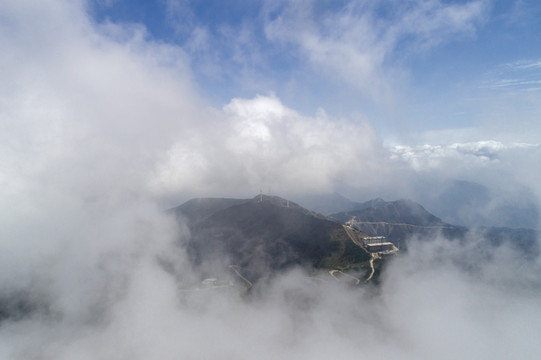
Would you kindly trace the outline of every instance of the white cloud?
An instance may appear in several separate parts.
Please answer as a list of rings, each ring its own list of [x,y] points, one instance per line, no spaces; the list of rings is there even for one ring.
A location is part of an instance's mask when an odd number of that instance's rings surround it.
[[[156,199],[193,194],[252,195],[262,188],[283,192],[332,189],[337,181],[352,182],[358,181],[348,169],[375,166],[373,159],[380,146],[374,130],[367,121],[360,119],[355,122],[331,118],[322,111],[314,117],[305,117],[286,107],[274,96],[262,96],[251,99],[235,99],[221,110],[209,109],[193,89],[185,53],[177,47],[151,41],[141,25],[95,24],[88,19],[82,3],[51,2],[23,3],[8,0],[0,6],[0,16],[10,20],[0,22],[0,70],[3,81],[0,85],[0,182],[2,187],[0,206],[0,237],[5,251],[0,254],[1,284],[8,286],[32,282],[35,276],[40,279],[40,268],[56,261],[57,254],[73,255],[72,260],[58,264],[57,273],[69,273],[72,262],[86,264],[70,279],[59,278],[57,286],[86,280],[85,275],[102,256],[127,248],[137,252],[143,242],[159,237],[170,240],[172,230],[159,230],[170,225],[157,214]],[[132,233],[150,218],[148,234]],[[54,284],[56,275],[44,274]]]
[[[537,60],[523,60],[510,63],[501,64],[486,72],[484,76],[484,80],[480,86],[483,89],[492,90],[510,94],[512,93],[535,92],[541,90],[541,61]]]
[[[541,174],[537,165],[540,157],[541,146],[537,144],[504,142],[490,140],[443,145],[397,146],[390,148],[392,160],[401,176],[401,192],[416,199],[440,216],[447,217],[446,221],[470,226],[491,225],[489,226],[529,227],[536,228],[539,220],[538,204],[541,200],[541,189],[537,181]],[[466,182],[456,184],[456,179]]]
[[[332,356],[351,357],[361,353],[367,357],[413,359],[450,358],[474,356],[478,359],[507,359],[510,353],[523,359],[536,359],[541,350],[535,336],[541,330],[538,323],[532,320],[541,315],[539,301],[539,264],[518,262],[513,252],[503,248],[485,253],[476,248],[477,244],[465,248],[455,243],[432,241],[412,244],[412,251],[389,264],[381,288],[350,288],[334,282],[310,281],[303,272],[295,271],[275,279],[244,300],[235,295],[213,291],[179,293],[177,281],[147,256],[136,263],[121,266],[114,269],[127,271],[124,286],[114,282],[119,273],[111,273],[101,279],[106,285],[101,292],[95,308],[85,308],[86,303],[80,303],[69,313],[62,307],[56,317],[45,314],[17,322],[3,323],[0,329],[0,356],[15,359],[34,357],[45,359],[104,359],[124,357],[140,359],[156,356],[164,359],[189,358],[234,358],[289,359],[303,357],[322,359]],[[104,284],[73,283],[68,289],[77,296]],[[190,269],[180,266],[178,275],[186,276]],[[58,289],[50,288],[47,294],[54,294]]]
[[[386,17],[378,12],[388,4],[366,2],[349,2],[339,11],[330,11],[317,15],[314,2],[297,2],[283,1],[269,3],[267,13],[266,34],[269,40],[287,44],[293,44],[303,56],[307,58],[317,71],[324,70],[329,76],[336,77],[358,88],[371,97],[377,100],[385,100],[392,91],[392,86],[397,84],[396,77],[402,77],[399,67],[391,65],[397,60],[395,52],[399,46],[414,53],[446,41],[454,36],[464,34],[474,34],[476,25],[484,16],[485,8],[484,1],[473,1],[462,4],[446,4],[439,1],[414,1],[399,5],[391,4],[398,7]]]
[[[158,167],[155,186],[164,190],[198,188],[212,193],[245,189],[255,193],[261,188],[266,190],[271,187],[280,193],[311,191],[331,191],[337,182],[366,185],[373,180],[358,178],[358,172],[377,171],[381,148],[375,131],[369,123],[360,119],[355,123],[346,120],[329,118],[322,110],[314,117],[305,117],[286,107],[275,96],[258,96],[253,99],[234,99],[220,111],[211,114],[215,119],[210,127],[191,133],[190,138],[181,140],[169,151],[168,155]],[[177,159],[192,160],[181,162]],[[195,147],[198,153],[193,153]]]
[[[113,252],[126,246],[137,248],[140,240],[154,237],[144,230],[146,221],[164,224],[155,205],[149,204],[148,177],[158,156],[167,150],[175,137],[196,111],[198,101],[190,86],[182,51],[169,46],[147,42],[141,29],[110,24],[97,27],[88,20],[83,3],[47,1],[29,2],[5,1],[0,6],[0,17],[10,20],[0,22],[0,45],[3,50],[0,60],[3,81],[0,85],[0,181],[2,188],[0,211],[0,238],[5,249],[0,256],[1,285],[28,284],[35,277],[40,278],[41,267],[49,267],[65,254],[73,255],[71,261],[81,264],[81,273],[74,271],[72,279],[68,279],[72,263],[59,262],[56,273],[44,274],[44,286],[63,286],[63,282],[93,281],[85,274],[104,253]],[[131,229],[142,227],[142,234],[134,234]]]
[[[538,150],[541,146],[537,144],[517,143],[505,144],[501,142],[492,140],[484,141],[462,143],[457,143],[449,145],[431,145],[427,144],[418,146],[397,145],[391,148],[392,155],[391,158],[397,160],[403,160],[409,164],[413,169],[418,171],[435,170],[443,170],[449,167],[458,165],[464,168],[472,166],[484,168],[494,164],[500,163],[503,155],[507,152],[515,150],[529,152]]]
[[[111,359],[310,358],[351,357],[421,359],[470,357],[538,359],[540,324],[531,320],[539,317],[539,264],[519,262],[503,248],[492,254],[496,262],[471,261],[465,268],[455,264],[477,252],[450,244],[419,244],[415,251],[391,264],[380,293],[342,287],[334,283],[312,286],[303,273],[295,272],[280,278],[249,300],[211,292],[180,293],[179,286],[197,278],[177,241],[183,237],[175,223],[156,207],[155,196],[184,191],[218,192],[222,194],[258,189],[262,185],[291,191],[332,189],[338,181],[353,186],[374,185],[389,177],[379,176],[385,153],[372,126],[365,119],[339,120],[319,111],[315,116],[303,116],[273,96],[234,99],[222,109],[207,109],[192,88],[184,52],[175,47],[150,41],[142,27],[111,24],[97,26],[87,19],[82,2],[42,1],[33,2],[5,1],[0,6],[0,41],[0,129],[0,245],[0,296],[22,294],[38,307],[31,317],[0,322],[0,359]],[[459,145],[447,151],[477,158],[480,150],[493,152],[504,162],[505,152],[498,143]],[[441,254],[452,254],[450,261]]]

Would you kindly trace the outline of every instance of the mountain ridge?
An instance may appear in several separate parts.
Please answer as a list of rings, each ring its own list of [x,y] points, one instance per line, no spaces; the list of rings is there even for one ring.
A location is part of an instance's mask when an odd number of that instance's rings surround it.
[[[177,219],[185,221],[192,235],[186,245],[190,260],[197,265],[225,259],[230,263],[224,265],[236,265],[249,270],[257,279],[267,272],[281,270],[297,265],[323,269],[349,266],[368,262],[371,256],[351,239],[351,234],[346,231],[343,225],[335,220],[304,208],[294,202],[279,197],[260,194],[251,199],[226,200],[222,199],[207,199],[201,200],[193,199],[174,209]],[[369,236],[356,230],[352,233],[360,239]]]

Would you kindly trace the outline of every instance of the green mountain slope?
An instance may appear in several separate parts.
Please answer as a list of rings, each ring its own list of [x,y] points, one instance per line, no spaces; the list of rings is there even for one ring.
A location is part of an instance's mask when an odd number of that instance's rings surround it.
[[[192,235],[187,245],[189,256],[195,264],[226,259],[226,263],[237,265],[248,270],[257,277],[268,271],[280,270],[296,265],[314,268],[330,268],[345,267],[366,262],[370,259],[370,255],[352,241],[352,236],[360,238],[367,235],[357,231],[350,235],[339,222],[310,211],[293,202],[277,197],[257,196],[251,200],[211,199],[203,199],[193,200],[175,209],[177,216],[186,220]]]

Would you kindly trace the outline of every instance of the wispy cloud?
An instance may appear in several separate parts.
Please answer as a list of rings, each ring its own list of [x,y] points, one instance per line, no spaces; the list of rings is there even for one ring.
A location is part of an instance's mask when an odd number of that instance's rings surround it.
[[[242,88],[264,93],[271,88],[278,90],[285,86],[281,82],[298,82],[305,78],[319,78],[318,84],[322,86],[339,83],[349,86],[367,99],[384,101],[393,95],[393,87],[399,86],[408,75],[408,71],[400,65],[406,57],[419,54],[449,41],[474,37],[477,29],[483,22],[489,9],[485,0],[473,0],[462,4],[420,0],[403,3],[391,1],[376,2],[364,1],[348,1],[337,4],[314,1],[301,2],[287,1],[260,1],[244,7],[249,13],[239,14],[239,3],[232,3],[228,16],[235,18],[235,22],[221,19],[217,22],[212,18],[197,19],[193,14],[192,4],[188,1],[168,0],[166,6],[169,22],[179,33],[180,44],[192,55],[192,66],[200,75],[224,83],[233,82]]]
[[[521,92],[525,91],[527,92],[538,91],[541,87],[541,61],[537,60],[524,60],[500,65],[490,71],[485,75],[486,79],[481,86],[484,88],[507,92],[512,92],[517,91]]]
[[[537,60],[538,61],[520,61],[512,63],[507,64],[503,65],[505,66],[512,70],[524,70],[537,69],[541,69],[541,61]]]
[[[386,16],[381,16],[384,6],[393,6],[397,4],[362,2],[349,2],[338,10],[317,12],[313,2],[298,3],[283,1],[276,3],[269,3],[265,29],[267,37],[272,41],[293,45],[316,69],[323,69],[331,76],[336,77],[362,90],[365,94],[377,99],[387,93],[391,92],[392,78],[401,76],[398,67],[394,68],[395,52],[399,47],[406,53],[415,53],[434,46],[460,34],[474,35],[476,26],[483,18],[486,4],[482,1],[473,1],[462,4],[446,4],[439,1],[415,1],[400,5]]]
[[[466,249],[459,244],[440,241],[419,243],[385,270],[380,292],[342,287],[334,283],[314,285],[298,270],[276,279],[247,302],[226,294],[202,292],[187,296],[179,291],[179,284],[200,280],[178,243],[187,234],[159,208],[159,196],[188,195],[199,191],[227,196],[257,192],[262,182],[291,191],[332,189],[339,184],[375,188],[383,181],[395,187],[410,180],[402,174],[410,158],[456,158],[455,166],[470,158],[489,165],[513,162],[513,174],[539,188],[538,177],[520,171],[536,171],[538,156],[506,156],[510,151],[539,151],[535,145],[492,142],[393,149],[396,160],[389,165],[386,152],[372,125],[362,117],[346,119],[329,116],[322,110],[309,117],[283,104],[277,96],[234,97],[222,108],[212,108],[201,99],[192,81],[189,53],[178,46],[152,41],[143,27],[110,23],[95,25],[85,11],[84,2],[6,0],[0,6],[0,34],[0,200],[0,300],[23,294],[34,313],[21,319],[5,319],[0,324],[0,357],[8,359],[150,359],[252,358],[273,359],[352,357],[423,359],[446,358],[538,358],[541,351],[538,339],[540,308],[539,263],[524,263],[510,250],[501,247],[479,260],[474,236]],[[317,33],[324,45],[334,49],[327,34]],[[357,27],[346,23],[339,31]],[[335,37],[343,41],[344,32]]]
[[[449,145],[431,145],[427,144],[418,146],[410,146],[398,145],[391,148],[392,155],[391,158],[396,160],[399,159],[403,160],[410,164],[415,170],[434,170],[438,168],[445,167],[454,162],[461,163],[465,166],[471,165],[486,166],[491,164],[500,162],[500,158],[503,153],[514,150],[522,150],[526,151],[540,149],[541,145],[537,144],[515,143],[505,144],[501,142],[492,140],[484,141],[462,143],[457,143]]]

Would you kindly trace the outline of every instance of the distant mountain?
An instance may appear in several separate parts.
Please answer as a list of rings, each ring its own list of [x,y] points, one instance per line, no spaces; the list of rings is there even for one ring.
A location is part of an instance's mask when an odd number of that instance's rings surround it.
[[[340,220],[344,220],[343,215],[349,215],[362,216],[363,221],[372,222],[390,222],[398,224],[410,224],[420,226],[435,226],[448,225],[434,215],[430,213],[423,207],[419,204],[413,201],[404,199],[390,202],[377,198],[358,205],[351,211],[343,213]],[[338,219],[339,213],[332,216]]]
[[[513,194],[502,194],[496,189],[490,189],[478,183],[460,180],[438,183],[420,183],[416,191],[415,198],[448,223],[471,227],[477,227],[482,226],[486,227],[493,226],[513,228],[529,228],[539,230],[539,218],[541,213],[532,196],[531,191],[526,188],[516,188]],[[429,192],[425,191],[427,187],[435,190]]]
[[[384,236],[404,251],[407,247],[407,240],[412,237],[424,238],[436,236],[440,234],[449,239],[457,239],[464,240],[467,233],[471,230],[466,227],[449,224],[429,212],[422,205],[410,200],[400,200],[388,202],[381,199],[375,199],[360,204],[353,210],[332,214],[331,217],[341,222],[349,224],[358,230],[373,236]],[[498,246],[506,242],[516,249],[529,256],[534,256],[539,253],[539,246],[538,242],[539,232],[531,229],[502,227],[481,227],[473,229],[477,236],[482,237],[491,245]]]
[[[539,231],[531,229],[521,228],[493,227],[482,227],[475,230],[493,246],[499,246],[505,243],[509,244],[514,248],[522,251],[527,258],[534,258],[540,254],[539,241],[540,235]]]
[[[227,264],[241,267],[255,278],[259,278],[269,271],[279,270],[298,265],[315,268],[330,268],[345,267],[369,261],[370,256],[364,249],[354,243],[366,234],[346,228],[337,221],[306,209],[293,202],[278,197],[259,195],[251,199],[194,199],[172,210],[179,218],[186,222],[191,232],[191,237],[186,246],[191,260],[195,265],[226,259]]]
[[[350,200],[335,191],[334,193],[330,194],[325,194],[305,196],[297,198],[296,201],[305,207],[316,212],[327,215],[331,214],[345,211],[349,211],[357,208],[361,204]]]
[[[195,198],[171,210],[179,216],[181,216],[186,219],[189,223],[200,222],[214,213],[228,208],[232,206],[242,204],[250,201],[250,199],[213,198]]]
[[[383,236],[402,250],[407,250],[407,241],[412,238],[433,238],[441,235],[449,239],[466,240],[469,228],[448,224],[429,212],[422,205],[410,200],[385,201],[379,198],[362,203],[339,200],[351,209],[328,216],[311,211],[291,201],[275,196],[260,195],[250,199],[227,199],[215,198],[193,199],[172,210],[189,228],[191,236],[185,245],[192,263],[197,265],[221,262],[221,266],[233,265],[245,274],[250,273],[251,279],[257,279],[269,272],[285,269],[297,265],[318,269],[337,269],[367,266],[370,255],[360,245],[364,236]],[[486,240],[485,244],[498,246],[506,242],[532,256],[539,253],[538,234],[535,230],[488,227],[475,230],[472,234]]]
[[[456,238],[463,237],[467,230],[466,228],[445,223],[441,219],[430,213],[419,204],[410,200],[400,200],[389,202],[379,199],[374,199],[358,205],[354,210],[332,214],[331,217],[341,222],[349,224],[360,231],[364,232],[371,236],[384,236],[400,248],[404,249],[408,238],[415,235],[422,236],[436,234],[440,232],[447,237],[452,238]]]

